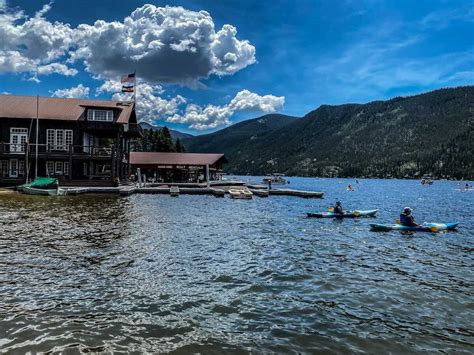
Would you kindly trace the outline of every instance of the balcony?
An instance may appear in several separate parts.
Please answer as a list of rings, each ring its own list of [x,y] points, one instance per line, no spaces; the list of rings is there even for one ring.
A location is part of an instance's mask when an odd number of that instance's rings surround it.
[[[0,143],[0,156],[7,157],[5,156],[13,157],[29,155],[31,157],[37,154],[42,157],[48,157],[52,156],[65,158],[71,156],[75,158],[84,158],[111,159],[115,156],[116,147],[114,146],[101,147],[95,146],[71,145],[59,145],[37,144],[31,144],[27,143],[23,144]]]

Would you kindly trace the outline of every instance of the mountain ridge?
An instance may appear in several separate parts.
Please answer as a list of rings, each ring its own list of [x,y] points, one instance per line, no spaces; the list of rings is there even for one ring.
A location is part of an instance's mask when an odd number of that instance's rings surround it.
[[[338,105],[322,105],[300,118],[295,118],[282,126],[270,127],[252,139],[234,134],[240,130],[234,125],[210,134],[184,139],[187,151],[225,153],[229,160],[226,170],[241,174],[263,174],[276,171],[292,175],[311,176],[340,176],[417,178],[424,174],[431,174],[439,178],[474,178],[472,157],[474,153],[474,85],[461,87],[441,89],[404,97],[397,97],[387,100],[378,100],[363,104],[353,103]]]

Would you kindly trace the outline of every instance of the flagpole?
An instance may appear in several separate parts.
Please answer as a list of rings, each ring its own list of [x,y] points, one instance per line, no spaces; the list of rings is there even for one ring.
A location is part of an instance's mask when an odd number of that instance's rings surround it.
[[[35,162],[35,179],[38,175],[38,145],[39,127],[39,95],[37,95],[36,116],[37,120],[36,121],[36,143]]]
[[[137,87],[137,83],[136,68],[134,71],[134,85],[133,100],[136,106],[136,99]]]

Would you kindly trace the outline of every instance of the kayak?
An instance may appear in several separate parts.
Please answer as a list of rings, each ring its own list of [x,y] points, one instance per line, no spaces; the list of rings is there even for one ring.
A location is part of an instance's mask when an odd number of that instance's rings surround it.
[[[370,224],[371,230],[376,231],[389,231],[393,230],[406,231],[433,232],[437,232],[447,230],[455,230],[459,223],[455,222],[456,223],[425,223],[419,226],[406,226],[399,224]]]
[[[344,212],[343,214],[335,213],[331,211],[327,212],[310,213],[306,213],[308,217],[317,218],[348,218],[369,217],[374,217],[378,211],[378,209],[373,209],[375,210],[357,210]]]

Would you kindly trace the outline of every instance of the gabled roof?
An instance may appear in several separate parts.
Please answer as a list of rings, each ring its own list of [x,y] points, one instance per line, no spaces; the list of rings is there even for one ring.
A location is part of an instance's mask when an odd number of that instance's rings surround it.
[[[176,153],[154,152],[130,152],[130,163],[133,165],[180,165],[199,166],[212,165],[216,163],[220,160],[224,163],[228,162],[224,155],[225,154],[203,153]]]
[[[116,122],[121,123],[128,123],[134,109],[134,104],[126,104],[115,101],[78,99],[60,98],[38,97],[38,113],[39,119],[61,120],[70,121],[76,121],[80,119],[86,107],[110,109],[118,109],[120,112]],[[0,95],[0,118],[20,118],[31,119],[37,117],[37,96],[32,96]]]

